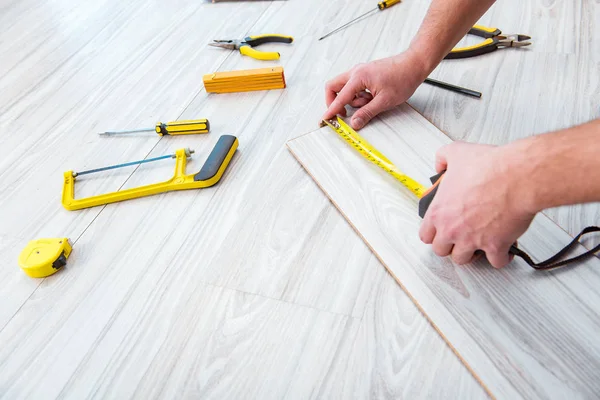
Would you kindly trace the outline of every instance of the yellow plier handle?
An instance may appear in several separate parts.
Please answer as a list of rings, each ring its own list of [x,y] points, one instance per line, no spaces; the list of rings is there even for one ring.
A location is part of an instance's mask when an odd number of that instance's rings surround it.
[[[239,50],[242,55],[245,55],[258,60],[276,60],[280,58],[280,52],[265,52],[254,49],[248,45],[242,45]]]
[[[275,34],[265,34],[263,35],[249,36],[244,39],[244,43],[240,47],[240,53],[258,60],[276,60],[280,58],[280,53],[276,52],[265,52],[253,49],[254,46],[258,46],[265,43],[292,43],[294,39],[290,36],[279,35]]]
[[[499,41],[498,36],[502,33],[499,29],[492,27],[487,27],[479,25],[474,25],[468,33],[479,37],[486,38],[483,42],[470,46],[458,48],[454,48],[444,59],[457,59],[468,58],[492,52],[498,49],[498,43]]]

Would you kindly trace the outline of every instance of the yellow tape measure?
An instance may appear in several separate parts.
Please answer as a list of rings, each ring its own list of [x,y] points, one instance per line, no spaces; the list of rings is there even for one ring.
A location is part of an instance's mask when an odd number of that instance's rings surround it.
[[[37,278],[43,278],[52,275],[65,266],[68,258],[72,251],[72,246],[67,238],[49,238],[47,239],[41,239],[30,241],[20,255],[18,261],[19,265],[27,275]]]
[[[362,155],[370,161],[384,170],[391,175],[420,199],[427,191],[425,187],[410,177],[401,172],[392,162],[349,126],[339,117],[334,120],[323,120],[322,126],[327,125],[331,127],[335,132],[352,146]]]

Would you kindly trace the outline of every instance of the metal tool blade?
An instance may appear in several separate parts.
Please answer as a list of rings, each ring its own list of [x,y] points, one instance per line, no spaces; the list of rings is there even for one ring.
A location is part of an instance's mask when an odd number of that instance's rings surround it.
[[[374,9],[365,13],[345,24],[330,32],[318,39],[320,41],[326,38],[343,29],[353,23],[361,19],[374,12],[380,10],[377,8]]]
[[[115,169],[136,165],[153,162],[157,161],[171,158],[175,158],[176,156],[175,154],[166,155],[142,160],[134,161],[95,169],[87,170],[79,172],[73,172],[73,177],[105,171]],[[189,159],[194,152],[194,150],[190,149],[186,149],[186,155]]]
[[[104,135],[123,134],[131,133],[148,132],[155,132],[155,128],[146,128],[142,129],[127,130],[115,131],[110,131],[98,133],[100,135]]]

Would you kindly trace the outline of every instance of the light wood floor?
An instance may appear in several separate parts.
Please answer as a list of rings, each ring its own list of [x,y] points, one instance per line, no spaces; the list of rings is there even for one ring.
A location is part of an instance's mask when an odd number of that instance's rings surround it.
[[[285,142],[316,127],[324,109],[323,82],[355,64],[401,52],[407,46],[429,4],[410,0],[319,43],[318,36],[374,5],[363,1],[317,0],[209,4],[188,0],[161,2],[103,0],[99,2],[0,0],[0,145],[4,154],[0,161],[0,285],[0,397],[5,398],[180,398],[383,398],[485,398],[487,394],[287,150]],[[481,101],[426,87],[419,88],[410,103],[454,139],[499,143],[599,116],[600,42],[595,38],[600,6],[594,1],[525,2],[500,0],[482,20],[509,32],[530,34],[536,44],[526,51],[508,50],[465,62],[446,62],[431,76],[485,92]],[[185,146],[197,150],[189,169],[198,169],[221,133],[239,136],[240,148],[220,185],[208,189],[168,194],[70,213],[60,205],[62,173],[165,154]],[[296,37],[293,46],[275,45],[285,69],[287,90],[208,96],[201,87],[203,73],[261,67],[267,64],[205,45],[211,40],[272,32]],[[19,252],[30,239],[51,236],[70,236],[75,246],[67,268],[44,281],[27,278],[15,263]],[[111,172],[77,182],[78,197],[162,180],[173,174],[168,162]],[[96,132],[111,129],[153,126],[155,122],[187,118],[209,118],[211,134],[161,139],[152,134],[117,138],[97,137]],[[599,218],[598,206],[553,210],[552,217],[571,232]]]

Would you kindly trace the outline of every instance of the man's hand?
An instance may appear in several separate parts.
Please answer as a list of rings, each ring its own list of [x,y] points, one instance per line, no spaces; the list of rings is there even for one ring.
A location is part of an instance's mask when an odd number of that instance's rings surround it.
[[[500,147],[455,142],[440,149],[436,157],[436,170],[440,172],[446,170],[445,176],[439,186],[438,191],[423,220],[419,234],[422,241],[433,245],[433,249],[436,254],[443,257],[450,255],[457,264],[469,263],[478,249],[484,251],[489,262],[496,268],[501,268],[512,260],[508,250],[527,229],[536,213],[527,193],[529,189],[521,178],[525,172],[523,154],[515,154],[514,149],[508,146]]]
[[[329,81],[326,85],[326,101],[328,108],[322,119],[330,119],[339,114],[346,116],[345,106],[349,105],[358,109],[351,119],[351,126],[355,129],[361,129],[373,118],[380,113],[405,102],[414,92],[427,76],[426,70],[419,61],[417,55],[408,51],[397,56],[359,65]]]

